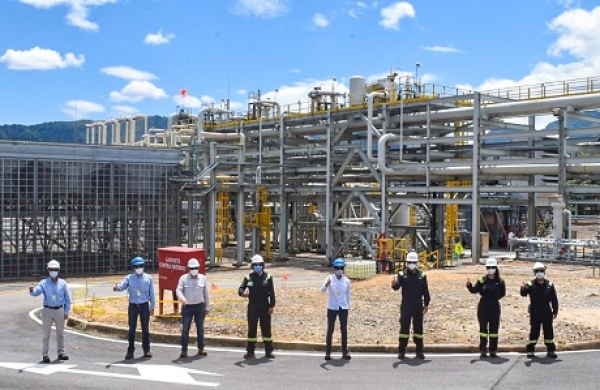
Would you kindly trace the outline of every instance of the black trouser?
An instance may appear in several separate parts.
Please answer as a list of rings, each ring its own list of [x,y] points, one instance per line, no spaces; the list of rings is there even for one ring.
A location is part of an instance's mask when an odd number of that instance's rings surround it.
[[[413,305],[407,307],[401,305],[399,344],[399,352],[404,353],[408,344],[411,320],[413,324],[413,338],[416,348],[417,353],[422,353],[424,348],[423,341],[423,307],[420,305]]]
[[[548,352],[553,352],[557,349],[553,339],[554,334],[553,329],[553,316],[551,312],[531,312],[530,319],[530,323],[531,327],[529,339],[529,343],[527,345],[527,352],[534,352],[540,333],[540,326],[543,326],[544,338],[544,343],[546,346]]]
[[[254,353],[255,347],[257,340],[257,329],[258,323],[260,320],[261,333],[265,348],[266,353],[269,354],[273,351],[273,343],[271,331],[271,316],[267,313],[268,309],[268,306],[255,306],[249,305],[247,313],[248,330],[247,347],[247,352]]]
[[[329,353],[331,352],[332,344],[332,338],[334,330],[336,319],[339,315],[340,324],[341,336],[342,351],[346,352],[348,351],[347,344],[347,329],[348,309],[339,308],[339,310],[327,309],[327,323],[326,346],[326,352]]]
[[[500,306],[498,302],[494,303],[479,304],[478,309],[478,318],[480,330],[480,346],[479,344],[480,351],[485,352],[486,350],[488,339],[489,337],[489,352],[496,352],[498,345],[498,335],[501,311]]]
[[[147,302],[142,304],[138,304],[130,303],[128,306],[128,321],[129,325],[128,338],[128,351],[134,351],[135,334],[137,325],[137,318],[140,317],[141,328],[142,332],[142,345],[144,352],[148,352],[150,349],[150,341],[149,324],[150,316],[149,303]]]

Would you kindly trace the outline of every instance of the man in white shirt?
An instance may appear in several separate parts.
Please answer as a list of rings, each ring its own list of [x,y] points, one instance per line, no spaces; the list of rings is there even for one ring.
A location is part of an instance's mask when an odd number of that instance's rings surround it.
[[[326,353],[325,360],[331,360],[331,356],[332,338],[336,319],[339,315],[343,358],[350,361],[351,357],[348,351],[347,340],[347,326],[348,314],[350,306],[351,286],[350,280],[344,274],[345,262],[343,258],[338,258],[333,261],[334,274],[327,277],[321,288],[321,292],[329,292],[327,316]]]
[[[182,318],[181,349],[180,358],[186,358],[188,354],[189,333],[191,324],[193,318],[196,325],[197,335],[198,355],[206,356],[204,334],[204,317],[209,314],[210,308],[210,302],[209,291],[205,275],[199,273],[199,269],[200,265],[197,259],[193,258],[188,261],[189,273],[182,275],[179,280],[176,292],[178,298],[182,305]]]

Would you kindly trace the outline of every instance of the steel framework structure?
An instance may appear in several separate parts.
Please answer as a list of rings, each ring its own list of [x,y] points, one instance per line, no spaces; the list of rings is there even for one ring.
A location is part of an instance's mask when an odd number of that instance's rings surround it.
[[[0,239],[0,279],[25,277],[45,273],[45,264],[51,259],[60,260],[62,272],[69,275],[106,273],[127,270],[132,257],[139,254],[150,260],[148,267],[154,269],[157,247],[181,243],[180,210],[178,199],[178,187],[171,179],[179,175],[180,152],[173,150],[143,150],[139,148],[122,148],[72,145],[1,142],[0,147]]]

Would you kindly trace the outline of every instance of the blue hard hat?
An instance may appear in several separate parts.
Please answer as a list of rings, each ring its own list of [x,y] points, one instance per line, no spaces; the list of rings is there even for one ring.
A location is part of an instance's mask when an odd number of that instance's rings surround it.
[[[332,266],[333,265],[335,267],[345,267],[345,262],[343,258],[336,258],[333,262]]]
[[[135,257],[131,262],[131,265],[134,266],[146,265],[145,264],[145,260],[141,257],[137,256],[139,257]]]

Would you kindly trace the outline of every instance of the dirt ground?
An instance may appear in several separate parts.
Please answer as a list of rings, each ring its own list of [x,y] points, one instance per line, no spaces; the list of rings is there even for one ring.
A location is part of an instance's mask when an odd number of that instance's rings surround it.
[[[277,305],[273,319],[273,336],[275,340],[301,341],[323,343],[325,339],[327,295],[319,292],[319,277],[324,279],[330,270],[321,267],[308,269],[300,263],[291,263],[285,266],[274,266],[267,269],[276,280]],[[424,325],[426,344],[477,344],[479,335],[476,312],[479,296],[470,294],[465,287],[467,276],[473,281],[483,274],[485,267],[461,264],[454,269],[427,270],[432,300]],[[560,306],[559,314],[555,322],[555,340],[560,347],[573,342],[600,339],[600,276],[593,277],[591,266],[549,264],[547,276],[556,285]],[[379,275],[367,280],[352,281],[352,301],[349,319],[349,344],[398,345],[400,292],[394,292],[390,286],[391,275]],[[502,311],[499,342],[501,346],[514,345],[523,346],[528,338],[529,327],[527,311],[528,299],[519,296],[519,288],[522,282],[532,279],[531,263],[503,259],[500,263],[500,271],[507,284],[507,296],[501,301]],[[211,291],[212,309],[206,320],[205,331],[207,336],[246,337],[246,301],[237,296],[237,290],[232,286]],[[127,301],[123,298],[97,302],[93,321],[127,327],[126,309]],[[154,317],[151,321],[151,331],[172,334],[180,334],[179,318],[168,317]],[[226,278],[241,281],[249,269],[227,271]],[[223,277],[223,272],[208,272],[209,282]],[[83,319],[90,316],[87,310],[74,314]],[[334,335],[334,343],[339,343],[339,330]]]

